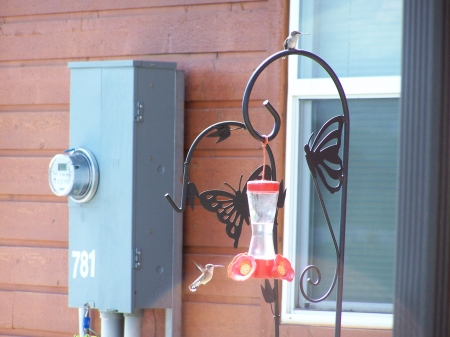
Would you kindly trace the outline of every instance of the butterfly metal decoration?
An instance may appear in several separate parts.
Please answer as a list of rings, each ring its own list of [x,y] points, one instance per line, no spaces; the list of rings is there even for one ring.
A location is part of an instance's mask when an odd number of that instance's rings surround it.
[[[262,179],[263,166],[261,166],[252,173],[241,190],[242,174],[240,178],[239,185],[237,190],[227,183],[223,183],[232,191],[220,190],[206,190],[198,195],[201,205],[208,211],[215,213],[219,221],[226,225],[226,232],[228,236],[234,240],[234,248],[237,248],[242,229],[242,224],[245,222],[248,226],[250,222],[249,217],[250,217],[247,196],[247,182],[250,181]],[[271,167],[266,165],[264,171],[264,179],[270,180],[271,174]]]
[[[306,160],[309,168],[314,179],[316,179],[316,172],[324,185],[330,193],[334,193],[340,190],[342,185],[343,169],[342,161],[339,156],[339,152],[341,145],[341,138],[344,121],[344,116],[336,116],[327,121],[321,128],[312,142],[312,139],[315,133],[312,133],[308,142],[304,147]],[[325,134],[329,129],[333,129],[329,133]],[[335,181],[337,185],[333,186],[331,184]],[[326,179],[325,172],[327,175],[330,179]],[[335,129],[331,128],[336,125]]]
[[[205,137],[213,138],[216,137],[218,138],[215,143],[216,144],[221,142],[225,140],[230,137],[231,133],[231,131],[233,131],[241,128],[237,128],[232,130],[229,125],[225,125],[217,128],[216,131],[212,132]]]

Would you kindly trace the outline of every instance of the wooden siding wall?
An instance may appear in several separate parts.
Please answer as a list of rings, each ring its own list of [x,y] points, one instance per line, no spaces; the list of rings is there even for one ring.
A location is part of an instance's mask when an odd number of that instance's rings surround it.
[[[73,61],[132,59],[176,62],[186,73],[185,145],[187,149],[197,134],[212,123],[225,120],[242,120],[240,107],[244,88],[252,72],[266,57],[280,49],[287,30],[287,0],[254,1],[250,0],[101,0],[97,1],[27,0],[0,0],[0,336],[38,336],[53,337],[72,336],[77,333],[78,311],[67,306],[68,278],[68,216],[67,199],[52,196],[47,181],[47,170],[50,158],[68,147],[69,123],[69,70],[66,63]],[[233,242],[225,234],[224,227],[213,215],[198,208],[186,211],[184,219],[183,318],[182,336],[269,336],[272,329],[271,308],[261,300],[259,281],[236,283],[227,278],[225,269],[217,269],[213,281],[191,294],[187,286],[199,274],[191,260],[201,263],[228,264],[234,254],[245,251],[249,243],[250,227],[245,227],[237,250],[232,248]],[[200,191],[211,188],[221,188],[225,181],[237,188],[241,173],[246,178],[262,161],[260,145],[245,131],[236,131],[229,140],[217,145],[208,140],[198,149],[192,164],[191,177]],[[254,90],[251,103],[255,124],[261,132],[269,133],[273,122],[260,104],[267,98],[282,112],[285,103],[284,64],[280,62],[261,77]],[[143,336],[164,336],[164,310],[145,310]],[[281,134],[272,146],[280,164],[283,160],[282,134]],[[93,327],[100,332],[100,321],[96,312],[93,318]]]
[[[53,337],[72,337],[77,331],[78,311],[67,306],[68,278],[68,216],[67,199],[52,196],[47,181],[47,168],[51,157],[68,147],[69,123],[69,70],[66,63],[73,61],[132,59],[176,62],[186,73],[185,146],[187,150],[194,139],[204,128],[216,122],[227,120],[242,120],[240,107],[244,89],[252,72],[266,57],[279,50],[287,33],[287,0],[82,0],[74,1],[52,0],[0,0],[0,336]],[[182,336],[221,337],[266,337],[273,335],[273,321],[270,308],[261,297],[260,281],[234,282],[227,278],[225,268],[216,270],[213,280],[192,294],[187,287],[199,274],[191,260],[202,264],[211,263],[227,265],[234,255],[247,250],[251,232],[247,225],[243,230],[238,249],[233,248],[233,241],[226,236],[224,226],[211,214],[196,206],[194,211],[187,209],[184,215],[183,308]],[[200,145],[191,165],[191,180],[195,182],[199,190],[223,188],[224,181],[237,189],[241,173],[244,181],[253,170],[262,163],[261,146],[245,131],[237,131],[225,142],[215,145],[213,139],[206,139]],[[284,115],[285,102],[286,62],[281,61],[270,66],[254,87],[251,99],[251,117],[256,128],[263,133],[271,132],[273,121],[262,107],[262,101],[268,99]],[[144,310],[143,336],[164,336],[164,310]],[[284,337],[333,336],[333,329],[301,326],[283,326],[280,333]],[[283,172],[284,135],[283,130],[271,146],[276,156],[279,179]],[[346,330],[342,336],[389,337],[390,331]],[[99,312],[94,311],[93,328],[100,332]]]

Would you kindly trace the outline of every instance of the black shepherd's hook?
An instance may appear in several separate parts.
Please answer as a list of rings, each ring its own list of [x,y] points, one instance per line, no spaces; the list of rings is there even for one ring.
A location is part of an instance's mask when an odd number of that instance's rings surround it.
[[[328,220],[330,231],[334,241],[336,250],[337,262],[335,277],[329,290],[322,298],[312,301],[317,302],[324,300],[334,288],[336,281],[338,286],[336,306],[336,315],[335,336],[340,336],[342,305],[344,256],[345,246],[345,234],[346,212],[348,161],[349,139],[349,112],[347,100],[342,86],[337,76],[330,66],[325,61],[315,54],[303,50],[293,49],[287,49],[274,54],[261,63],[251,76],[244,92],[242,107],[243,118],[246,128],[253,137],[260,142],[271,141],[276,137],[279,131],[281,122],[280,115],[270,103],[267,99],[263,104],[271,114],[275,120],[273,129],[268,136],[263,136],[252,126],[248,112],[248,106],[251,92],[256,81],[260,74],[273,62],[280,58],[290,55],[296,55],[308,57],[319,64],[326,71],[333,81],[338,92],[342,106],[343,112],[342,121],[346,126],[344,132],[343,167],[343,174],[341,178],[346,182],[338,186],[343,185],[341,198],[340,241],[338,246],[334,237],[334,233]],[[274,280],[275,308],[274,316],[275,322],[275,337],[279,336],[279,322],[278,280]],[[320,270],[315,266],[307,266],[301,276],[301,280],[309,269],[313,269],[317,271],[319,276],[317,281],[307,280],[313,285],[317,285],[320,281]],[[274,227],[274,242],[277,238],[276,227]],[[304,296],[305,294],[302,287],[300,287]],[[314,179],[314,171],[311,172]],[[309,296],[305,296],[308,300]]]
[[[251,92],[256,81],[259,76],[271,63],[280,58],[290,55],[296,55],[305,56],[320,64],[332,79],[338,91],[342,103],[343,113],[346,120],[348,120],[349,112],[346,98],[343,89],[337,76],[329,65],[322,59],[318,56],[310,52],[296,49],[290,49],[288,50],[283,50],[272,55],[260,64],[260,65],[251,76],[245,89],[242,104],[243,119],[246,127],[250,134],[257,140],[261,142],[264,142],[266,138],[262,135],[252,126],[248,112],[248,108]],[[273,140],[277,135],[280,129],[281,119],[279,114],[267,99],[263,104],[273,117],[275,121],[274,126],[271,132],[267,137],[269,141]]]

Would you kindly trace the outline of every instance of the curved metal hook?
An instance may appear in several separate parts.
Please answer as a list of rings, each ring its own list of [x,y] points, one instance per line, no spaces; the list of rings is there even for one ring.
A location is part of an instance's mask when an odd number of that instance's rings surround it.
[[[291,49],[278,52],[272,55],[261,63],[253,73],[250,78],[248,83],[245,89],[242,104],[242,108],[243,118],[246,128],[253,137],[259,141],[263,142],[266,139],[252,126],[248,112],[248,106],[251,92],[256,81],[259,76],[271,63],[280,58],[290,55],[298,55],[305,56],[320,64],[329,75],[333,81],[338,91],[343,108],[345,120],[348,121],[349,113],[348,106],[344,91],[340,82],[337,76],[330,66],[320,57],[310,52],[296,49]],[[275,122],[271,133],[267,137],[269,141],[273,140],[277,135],[280,129],[281,121],[280,115],[267,99],[263,104],[274,118]]]
[[[310,297],[306,294],[306,292],[303,287],[303,281],[304,277],[309,270],[314,269],[318,275],[316,280],[312,280],[311,278],[308,278],[307,281],[310,285],[314,286],[318,286],[320,284],[321,280],[321,273],[318,267],[314,265],[308,265],[302,272],[300,276],[300,280],[299,285],[300,290],[305,299],[313,303],[317,303],[322,301],[326,299],[330,295],[334,288],[337,280],[338,272],[337,274],[338,266],[336,266],[336,270],[333,279],[329,289],[327,291],[323,296],[317,299],[314,299]]]
[[[187,192],[188,188],[189,176],[189,172],[190,162],[194,151],[201,139],[208,135],[211,131],[215,129],[219,129],[225,126],[234,126],[239,128],[246,129],[245,124],[241,122],[235,121],[224,121],[212,125],[202,131],[196,138],[192,144],[189,150],[184,163],[183,177],[182,194],[181,201],[181,205],[179,208],[168,193],[165,194],[165,197],[171,205],[176,212],[181,213],[185,210],[186,206]]]

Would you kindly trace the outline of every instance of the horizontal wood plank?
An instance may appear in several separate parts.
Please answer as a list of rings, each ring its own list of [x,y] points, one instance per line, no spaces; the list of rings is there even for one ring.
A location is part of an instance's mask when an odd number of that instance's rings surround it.
[[[28,202],[0,202],[0,239],[5,240],[51,241],[68,242],[68,208],[67,203],[50,203]]]
[[[67,249],[60,249],[17,247],[0,247],[0,270],[9,271],[0,273],[0,283],[23,285],[44,286],[67,287],[68,283],[68,275],[67,277],[68,264]]]
[[[0,194],[10,194],[14,195],[19,194],[42,195],[53,195],[48,184],[48,168],[51,158],[29,157],[0,157]]]
[[[199,55],[173,55],[169,56],[159,55],[134,55],[133,59],[152,61],[164,61],[177,62],[178,69],[184,70],[186,74],[185,87],[185,101],[223,101],[230,100],[241,101],[247,83],[253,71],[261,62],[265,56],[259,53],[255,54],[250,53],[245,55],[234,54],[224,57],[217,58],[215,54]],[[8,106],[38,104],[69,104],[70,82],[70,72],[65,60],[64,64],[46,65],[39,66],[33,65],[0,67],[0,93],[0,105]],[[267,98],[266,93],[268,89],[264,73],[252,92],[251,98],[259,100],[260,105]],[[123,59],[131,59],[124,54]]]
[[[13,299],[14,303],[13,312],[13,327],[19,329],[36,330],[65,333],[69,333],[72,335],[78,332],[78,309],[68,307],[68,300],[67,295],[63,295],[42,293],[14,292]]]
[[[17,112],[5,113],[0,113],[0,131],[2,135],[0,139],[0,149],[22,149],[32,150],[55,149],[63,149],[68,147],[69,127],[69,111],[62,111],[60,112],[27,112],[21,113]]]
[[[218,8],[211,6],[210,10],[198,11],[173,10],[137,13],[130,15],[99,17],[91,15],[85,18],[70,18],[26,22],[5,22],[2,26],[2,34],[0,34],[0,61],[15,60],[103,57],[148,54],[194,53],[244,51],[261,51],[266,49],[265,33],[261,31],[256,34],[241,34],[250,27],[266,27],[260,23],[268,20],[267,10],[249,10],[231,11],[229,7]],[[223,32],[223,22],[227,23],[227,34],[219,34],[210,32]]]
[[[0,96],[0,105],[18,105],[41,104],[69,104],[70,81],[69,77],[70,73],[67,65],[57,65],[55,66],[46,66],[0,67],[0,92],[3,92]]]
[[[13,300],[12,302],[13,297],[13,293],[12,292],[4,291],[0,291],[0,328],[12,328],[12,316]]]
[[[106,0],[91,2],[93,1],[78,1],[68,2],[64,1],[44,0],[37,3],[31,3],[26,0],[2,0],[1,15],[5,17],[16,16],[46,14],[55,14],[75,12],[97,11],[108,10],[132,9],[154,7],[184,6],[188,6],[210,4],[223,3],[223,0],[190,0],[188,4],[186,0],[152,0],[150,4],[147,0]],[[228,4],[238,3],[252,2],[256,0],[226,0]]]
[[[252,279],[242,282],[235,281],[229,278],[227,274],[227,267],[234,257],[235,256],[202,255],[190,254],[185,256],[183,263],[183,285],[182,290],[183,294],[198,296],[214,296],[219,302],[221,297],[233,298],[234,297],[248,297],[259,298],[261,295],[261,290],[259,284],[264,284],[264,280]],[[193,261],[203,266],[209,263],[214,264],[222,265],[225,267],[219,267],[214,269],[214,275],[211,281],[205,285],[201,285],[196,292],[190,292],[189,286],[200,274],[200,272]]]
[[[264,52],[260,53],[247,53],[247,49],[243,48],[245,53],[218,54],[218,56],[213,55],[213,58],[204,58],[199,55],[192,55],[190,60],[181,59],[176,61],[179,69],[185,70],[186,74],[186,101],[220,101],[231,100],[242,101],[244,91],[253,72],[268,55]],[[269,99],[266,95],[269,90],[269,84],[267,75],[263,73],[258,79],[252,91],[251,96],[251,100],[260,100],[260,105],[265,99]],[[214,51],[214,49],[210,49],[208,52]]]
[[[260,336],[259,325],[260,306],[226,305],[203,303],[183,303],[183,330],[181,336],[186,337],[211,336],[218,337],[255,337]]]

